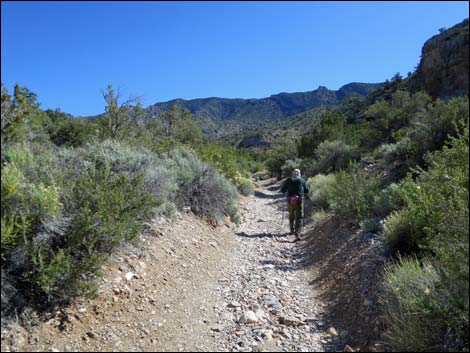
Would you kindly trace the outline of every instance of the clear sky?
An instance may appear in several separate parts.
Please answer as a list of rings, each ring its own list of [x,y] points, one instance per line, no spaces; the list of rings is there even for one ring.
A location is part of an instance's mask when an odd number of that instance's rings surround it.
[[[123,1],[107,2],[36,1],[31,2],[1,1],[1,79],[11,93],[15,81],[36,93],[43,109],[58,108],[75,116],[100,114],[105,109],[101,91],[109,83],[121,90],[123,97],[142,96],[144,106],[176,98],[188,99],[210,97],[241,98],[259,98],[282,92],[311,91],[322,85],[334,90],[349,82],[382,82],[398,72],[404,76],[418,65],[423,43],[443,27],[449,28],[468,17],[469,6],[467,1],[369,2],[152,2]]]

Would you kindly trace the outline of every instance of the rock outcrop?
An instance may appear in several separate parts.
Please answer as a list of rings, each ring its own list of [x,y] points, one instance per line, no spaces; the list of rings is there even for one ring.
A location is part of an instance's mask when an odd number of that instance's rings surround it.
[[[421,60],[414,76],[410,82],[410,89],[413,91],[424,90],[430,94],[433,98],[447,98],[455,96],[469,95],[469,20],[467,19],[447,30],[442,29],[440,34],[434,36],[425,42],[422,51]]]

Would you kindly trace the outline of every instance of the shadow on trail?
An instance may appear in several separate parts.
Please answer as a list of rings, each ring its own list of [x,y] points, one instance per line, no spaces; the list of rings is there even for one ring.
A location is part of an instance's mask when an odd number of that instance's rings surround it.
[[[254,196],[259,198],[266,199],[278,199],[283,198],[283,194],[269,194],[262,192],[258,190],[257,189],[254,193]]]
[[[266,188],[270,191],[278,191],[280,188],[280,186],[276,184],[277,185],[273,185]]]
[[[266,233],[266,232],[255,234],[248,234],[244,232],[235,233],[237,234],[237,236],[238,236],[246,238],[252,238],[250,239],[257,238],[273,238],[273,234],[271,233]]]

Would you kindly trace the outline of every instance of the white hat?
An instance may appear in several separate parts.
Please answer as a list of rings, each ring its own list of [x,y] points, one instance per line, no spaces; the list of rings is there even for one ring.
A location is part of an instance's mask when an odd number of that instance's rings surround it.
[[[293,176],[298,177],[302,176],[301,175],[301,173],[299,169],[294,169],[293,174]]]

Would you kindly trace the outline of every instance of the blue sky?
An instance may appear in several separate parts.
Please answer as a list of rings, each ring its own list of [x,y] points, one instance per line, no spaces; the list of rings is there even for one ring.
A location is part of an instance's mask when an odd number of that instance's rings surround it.
[[[100,114],[105,109],[101,91],[109,83],[121,90],[123,97],[142,96],[144,106],[176,98],[188,99],[209,97],[244,98],[259,98],[282,92],[310,91],[321,85],[334,90],[349,82],[382,82],[398,72],[405,76],[419,64],[422,45],[442,27],[451,27],[468,17],[469,2],[334,2],[125,2],[85,2],[1,1],[1,80],[11,92],[15,81],[35,92],[43,109],[58,108],[75,116]]]

